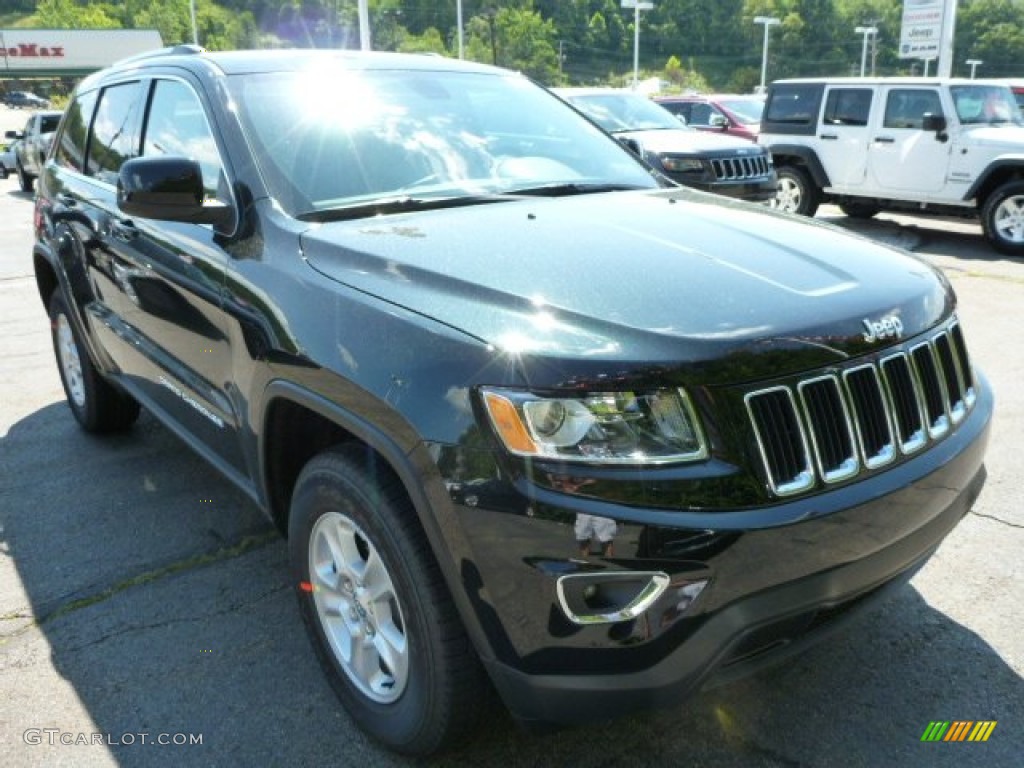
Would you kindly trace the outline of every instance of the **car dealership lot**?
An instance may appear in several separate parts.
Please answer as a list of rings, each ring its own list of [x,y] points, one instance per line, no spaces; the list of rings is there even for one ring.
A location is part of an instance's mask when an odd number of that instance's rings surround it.
[[[248,501],[146,415],[129,435],[103,441],[81,434],[66,407],[51,352],[46,319],[31,277],[31,202],[10,178],[0,184],[0,621],[0,745],[9,765],[285,765],[328,761],[376,766],[405,763],[367,741],[341,710],[313,658],[296,610],[283,542]],[[765,766],[1017,764],[1024,747],[1024,642],[1022,635],[1024,512],[1017,453],[1024,428],[1024,358],[1016,341],[1024,289],[1024,262],[999,256],[986,246],[975,224],[894,217],[855,223],[824,207],[818,216],[918,251],[942,267],[960,294],[963,324],[974,359],[986,371],[997,393],[997,414],[988,456],[989,482],[975,508],[908,587],[793,663],[661,711],[598,726],[544,734],[524,734],[497,710],[489,729],[462,750],[437,762],[449,765],[718,765]],[[998,721],[986,744],[922,744],[919,737],[932,720]]]

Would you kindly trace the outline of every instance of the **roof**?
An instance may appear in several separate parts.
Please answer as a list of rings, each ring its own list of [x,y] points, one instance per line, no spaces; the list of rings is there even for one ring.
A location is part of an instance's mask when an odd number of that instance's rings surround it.
[[[786,79],[773,81],[771,85],[788,84],[821,84],[855,86],[859,85],[868,87],[878,85],[930,86],[935,87],[946,85],[1006,85],[1005,81],[986,79],[919,77],[904,76],[900,77],[827,77]]]
[[[192,45],[181,45],[141,54],[118,62],[112,66],[120,68],[154,64],[161,65],[179,65],[202,60],[229,75],[276,71],[299,71],[314,65],[331,65],[353,70],[368,69],[388,70],[455,71],[509,74],[509,70],[436,55],[326,49],[284,49],[211,52]]]

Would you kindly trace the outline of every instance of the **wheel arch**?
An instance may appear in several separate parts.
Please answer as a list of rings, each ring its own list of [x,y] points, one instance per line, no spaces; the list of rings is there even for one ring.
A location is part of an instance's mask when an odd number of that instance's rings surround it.
[[[962,198],[966,201],[977,198],[977,208],[982,208],[989,195],[997,188],[1006,182],[1024,180],[1024,156],[1010,158],[1004,158],[991,163],[969,188]]]
[[[357,443],[366,446],[368,461],[377,460],[377,471],[393,472],[403,488],[430,543],[433,555],[440,568],[467,632],[482,659],[492,659],[494,655],[467,593],[461,586],[460,563],[468,548],[450,525],[443,532],[436,512],[443,499],[430,498],[438,493],[448,494],[443,487],[435,491],[422,482],[424,467],[416,465],[426,463],[426,448],[421,442],[407,450],[374,424],[317,393],[289,381],[275,380],[265,389],[262,426],[258,437],[261,491],[275,525],[287,536],[290,499],[301,470],[312,457],[338,443]]]
[[[819,158],[814,150],[806,146],[795,144],[775,144],[767,147],[772,155],[774,165],[777,168],[789,165],[796,165],[806,169],[817,186],[821,189],[831,186],[829,178]]]
[[[38,292],[44,307],[48,306],[50,298],[55,290],[59,288],[59,278],[51,258],[42,250],[37,247],[33,249],[33,257],[34,273]]]

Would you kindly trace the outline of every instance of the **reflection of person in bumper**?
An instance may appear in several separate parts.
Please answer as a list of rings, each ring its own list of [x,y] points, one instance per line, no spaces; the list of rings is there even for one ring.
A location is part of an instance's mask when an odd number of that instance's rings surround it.
[[[575,539],[582,557],[590,556],[592,543],[596,539],[600,547],[600,554],[607,557],[613,555],[613,541],[617,531],[617,524],[613,519],[604,517],[586,514],[577,514],[574,527]],[[558,490],[568,493],[574,493],[584,486],[594,483],[592,479],[581,478],[569,476],[560,476],[549,474],[548,479],[552,486]]]
[[[594,539],[600,544],[602,556],[609,557],[613,555],[613,541],[617,531],[617,526],[615,521],[609,518],[584,514],[577,514],[574,528],[576,541],[579,546],[581,556],[585,557],[591,554],[591,546]]]

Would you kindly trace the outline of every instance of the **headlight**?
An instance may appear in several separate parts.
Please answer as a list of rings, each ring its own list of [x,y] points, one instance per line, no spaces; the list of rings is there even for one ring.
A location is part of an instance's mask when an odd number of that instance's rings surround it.
[[[507,449],[515,455],[594,463],[641,465],[704,459],[708,454],[707,445],[690,399],[683,389],[663,389],[647,392],[604,392],[571,397],[550,396],[508,389],[483,389],[482,396],[491,423]]]
[[[703,171],[703,163],[700,158],[671,156],[663,155],[659,158],[665,169],[672,172],[684,172]]]

